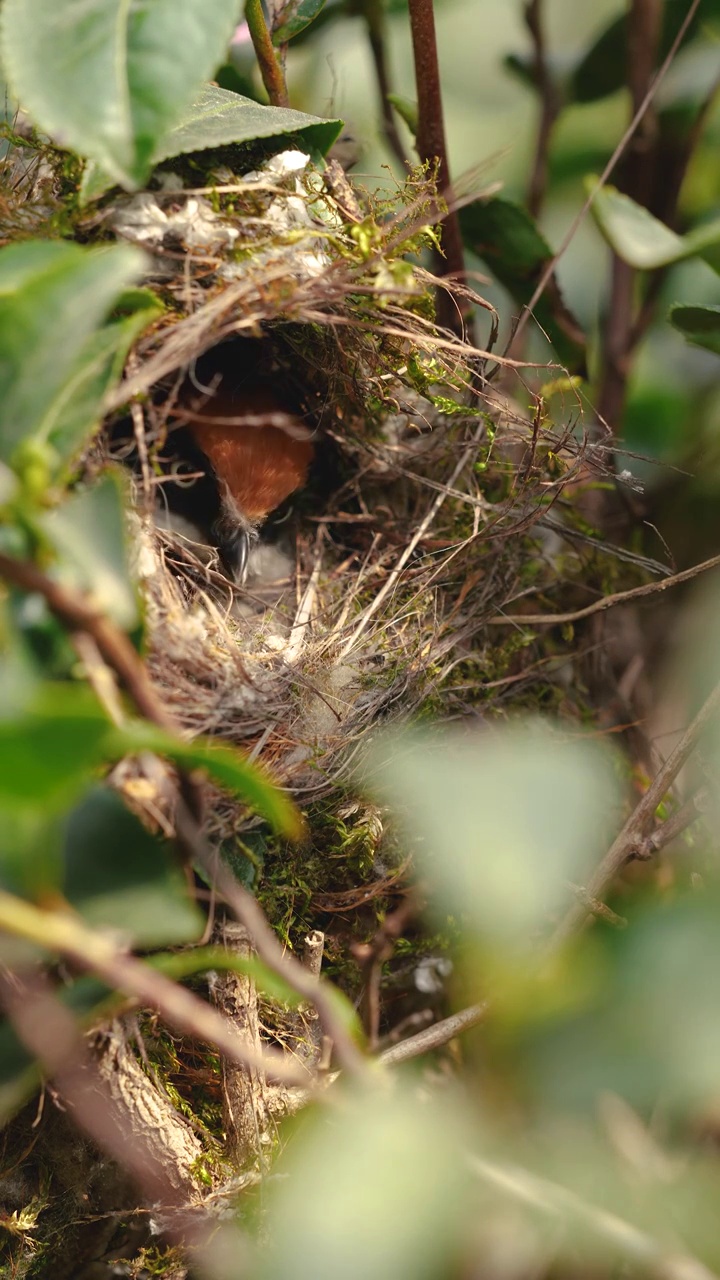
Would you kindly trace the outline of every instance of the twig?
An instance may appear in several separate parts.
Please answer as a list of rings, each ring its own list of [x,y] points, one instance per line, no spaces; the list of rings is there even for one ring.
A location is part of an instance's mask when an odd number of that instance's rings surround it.
[[[594,200],[613,172],[646,112],[650,108],[683,40],[687,30],[697,11],[701,0],[691,0],[690,6],[667,55],[641,103],[597,181],[570,226],[558,249],[546,266],[531,297],[522,312],[510,341],[514,342],[527,325],[535,307],[542,296],[555,271],[557,266],[587,215]]]
[[[636,856],[638,850],[643,848],[646,829],[652,821],[656,810],[696,746],[702,734],[720,706],[720,684],[717,684],[658,772],[585,888],[591,898],[601,900],[617,873],[628,860]],[[553,949],[562,945],[568,938],[581,929],[587,917],[587,911],[579,902],[571,906],[552,937],[550,945]]]
[[[581,609],[560,614],[536,614],[498,615],[488,620],[488,625],[547,625],[552,626],[576,622],[598,613],[633,600],[656,594],[691,580],[702,573],[720,566],[720,554],[692,568],[670,576],[656,583],[651,583],[606,596]]]
[[[533,167],[528,189],[527,203],[529,212],[535,219],[540,213],[544,200],[548,176],[549,149],[554,126],[560,111],[560,98],[548,66],[543,17],[543,0],[526,0],[524,15],[526,25],[532,38],[534,53],[533,76],[540,100],[541,108]]]
[[[29,561],[22,561],[0,552],[0,576],[26,591],[41,594],[54,615],[70,633],[85,632],[91,636],[102,658],[120,678],[140,713],[146,718],[164,729],[174,732],[178,729],[175,721],[165,709],[148,676],[142,661],[125,634],[100,612],[87,597],[54,581]]]
[[[649,860],[695,823],[700,818],[707,807],[709,796],[705,789],[701,789],[660,825],[637,846],[634,855],[636,860]]]
[[[436,1023],[431,1027],[383,1051],[378,1059],[384,1066],[394,1066],[441,1047],[461,1033],[480,1023],[486,1016],[490,1007],[489,1002],[484,1001],[471,1006]]]
[[[372,940],[368,944],[355,943],[351,947],[354,957],[364,972],[365,978],[362,1005],[364,1022],[370,1049],[376,1049],[378,1044],[381,1012],[380,1005],[380,988],[383,964],[393,956],[396,941],[402,934],[409,920],[418,912],[418,901],[409,893],[399,907],[384,919]]]
[[[408,0],[414,59],[418,112],[417,148],[421,161],[431,168],[437,164],[438,187],[449,208],[444,220],[442,238],[445,261],[438,264],[437,274],[462,279],[465,267],[463,241],[457,212],[453,206],[453,197],[444,123],[442,96],[433,8],[433,0]],[[441,324],[462,338],[464,328],[462,315],[453,299],[444,291],[440,291],[438,302],[438,319]]]
[[[277,57],[263,13],[261,0],[246,0],[245,15],[264,85],[273,106],[287,107],[289,103],[287,87],[284,72]]]
[[[234,1061],[284,1083],[308,1086],[308,1073],[276,1050],[257,1051],[234,1035],[223,1018],[191,992],[130,955],[121,952],[109,938],[90,929],[77,917],[43,909],[0,890],[0,929],[43,948],[58,952],[85,971],[93,972],[111,987],[149,1007],[156,1009],[167,1023],[183,1033],[214,1044]]]

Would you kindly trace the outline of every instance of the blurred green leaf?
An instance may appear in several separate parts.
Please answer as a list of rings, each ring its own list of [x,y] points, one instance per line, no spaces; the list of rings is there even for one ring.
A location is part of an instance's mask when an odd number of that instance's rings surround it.
[[[0,719],[0,808],[6,811],[23,811],[29,806],[48,809],[70,802],[84,786],[95,767],[106,757],[105,744],[109,723],[95,697],[85,685],[47,682],[40,687],[29,705],[17,716]]]
[[[700,226],[683,236],[678,235],[653,216],[649,211],[612,186],[604,186],[595,196],[591,209],[597,225],[613,250],[626,262],[637,269],[652,270],[695,256],[703,258],[716,270],[720,270],[720,219]],[[588,193],[595,188],[596,180],[593,176],[585,180]]]
[[[304,828],[300,814],[291,800],[273,782],[261,767],[230,748],[201,739],[187,743],[145,721],[134,721],[110,733],[109,744],[117,756],[149,750],[168,758],[184,769],[200,769],[207,773],[218,785],[237,795],[265,817],[277,831],[295,839],[301,836]]]
[[[101,422],[104,397],[120,378],[129,351],[136,338],[161,312],[161,305],[149,290],[125,291],[118,304],[128,312],[111,321],[89,337],[79,359],[75,373],[67,383],[57,405],[55,421],[49,433],[49,441],[65,472],[88,441],[89,436]]]
[[[582,942],[567,957],[568,966],[584,965],[595,979],[587,985],[585,1007],[544,1022],[526,1016],[514,1046],[515,1059],[524,1063],[526,1085],[539,1107],[567,1113],[580,1108],[591,1114],[603,1094],[613,1092],[647,1115],[661,1098],[665,1112],[690,1119],[714,1107],[720,1086],[720,897],[716,886],[708,891],[682,896],[670,903],[654,903],[632,914],[629,927],[592,943]]]
[[[720,306],[676,304],[670,308],[669,318],[674,327],[678,329],[690,343],[720,354]]]
[[[394,93],[387,94],[388,100],[400,117],[408,127],[415,138],[418,126],[418,110],[417,101]]]
[[[569,881],[584,883],[607,846],[617,801],[610,756],[595,743],[564,738],[542,722],[503,727],[476,735],[426,734],[390,735],[373,749],[367,780],[373,791],[393,807],[401,825],[413,839],[417,862],[433,887],[432,905],[467,920],[471,930],[489,947],[522,954],[537,946],[537,930],[570,899]]]
[[[93,486],[77,490],[59,507],[42,519],[42,527],[61,558],[54,575],[72,587],[90,595],[95,606],[124,630],[129,631],[138,624],[138,600],[128,572],[125,535],[126,487],[120,474],[111,471]]]
[[[266,106],[214,85],[206,85],[178,125],[165,136],[153,154],[152,165],[185,154],[274,138],[324,153],[330,148],[342,129],[342,121],[326,120],[291,109]],[[86,169],[81,189],[81,197],[84,202],[99,198],[113,183],[112,176],[90,163]]]
[[[273,28],[272,36],[274,44],[281,44],[290,41],[307,27],[314,22],[324,7],[326,0],[289,0],[281,9],[281,21],[279,25]]]
[[[141,185],[151,169],[158,145],[177,121],[200,86],[222,61],[237,20],[237,0],[156,0],[151,4],[132,5],[118,0],[87,0],[83,3],[58,5],[54,0],[5,0],[2,10],[2,56],[6,72],[19,99],[40,127],[82,155],[92,157],[119,183],[132,189]]]
[[[447,1089],[421,1100],[408,1083],[399,1082],[394,1089],[342,1097],[335,1108],[310,1115],[281,1158],[269,1195],[271,1237],[256,1272],[259,1280],[369,1280],[397,1280],[401,1275],[421,1280],[455,1273],[454,1262],[464,1239],[460,1226],[466,1209],[468,1178],[461,1152],[472,1139],[472,1119]]]
[[[132,945],[146,948],[195,941],[203,931],[204,919],[189,898],[185,878],[166,844],[153,836],[127,808],[119,796],[108,788],[96,787],[76,807],[67,820],[63,856],[64,871],[63,890],[65,896],[91,927],[119,930]]]
[[[38,444],[48,445],[55,430],[67,430],[70,391],[78,378],[83,387],[83,359],[94,332],[110,310],[116,296],[143,269],[144,257],[137,249],[122,246],[87,250],[69,242],[27,241],[0,250],[0,348],[4,354],[0,368],[0,459],[12,461],[18,446],[29,439]]]
[[[476,202],[460,210],[459,215],[463,238],[468,248],[480,257],[517,303],[524,305],[529,302],[542,275],[553,256],[552,251],[529,213],[520,205],[498,197]],[[570,373],[583,372],[585,365],[585,340],[578,324],[563,302],[556,280],[552,277],[534,310],[536,321],[554,346],[560,360]]]
[[[569,83],[569,98],[579,104],[593,102],[617,91],[626,84],[628,59],[627,40],[627,15],[623,13],[608,24],[579,61]],[[689,10],[687,0],[663,0],[663,24],[657,59],[658,66],[667,55]],[[683,39],[683,48],[697,33],[702,23],[710,22],[716,24],[720,18],[720,3],[716,0],[703,0]]]

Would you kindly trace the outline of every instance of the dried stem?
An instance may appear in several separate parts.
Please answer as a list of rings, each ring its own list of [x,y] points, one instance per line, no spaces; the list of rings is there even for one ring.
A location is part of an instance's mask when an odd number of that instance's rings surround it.
[[[444,123],[442,95],[433,9],[433,0],[410,0],[409,9],[414,58],[418,112],[417,150],[421,160],[431,168],[437,166],[438,187],[448,206],[448,212],[444,220],[442,239],[445,260],[437,264],[437,274],[463,278],[465,267],[463,243],[458,216],[453,206],[453,197]],[[441,290],[438,301],[438,319],[441,324],[460,336],[463,331],[462,315],[453,299]]]
[[[559,614],[500,614],[488,620],[488,625],[512,625],[553,626],[576,622],[630,601],[661,593],[672,587],[688,582],[704,572],[720,567],[720,554],[689,569],[670,576],[657,583],[651,583],[606,596],[581,609]]]
[[[284,71],[277,57],[263,13],[261,0],[246,0],[245,15],[264,85],[272,105],[286,108],[289,104],[288,94]]]

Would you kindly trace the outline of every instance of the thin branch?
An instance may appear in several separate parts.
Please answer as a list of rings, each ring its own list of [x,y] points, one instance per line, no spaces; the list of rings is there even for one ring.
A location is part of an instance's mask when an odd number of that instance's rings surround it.
[[[284,72],[276,54],[264,17],[261,0],[246,0],[245,15],[264,85],[273,106],[287,107],[289,103],[287,87]]]
[[[433,7],[433,0],[408,0],[414,59],[418,112],[417,148],[421,161],[431,168],[437,164],[438,187],[449,208],[443,223],[442,241],[445,259],[437,264],[437,274],[463,279],[465,267],[463,243],[459,220],[454,204],[444,122],[442,95]],[[463,332],[462,316],[454,300],[444,291],[440,291],[438,299],[438,319],[442,325],[461,337]]]
[[[708,805],[709,793],[703,788],[684,803],[679,809],[663,822],[636,847],[634,857],[638,860],[649,860],[693,825],[701,818]]]
[[[110,938],[89,928],[77,917],[39,908],[11,894],[0,890],[0,928],[9,934],[60,954],[83,970],[94,973],[112,988],[158,1011],[165,1021],[180,1032],[216,1045],[223,1053],[242,1066],[251,1068],[283,1083],[308,1086],[309,1074],[298,1064],[289,1062],[285,1055],[275,1050],[257,1051],[237,1037],[218,1013],[192,993],[134,957],[120,951]]]
[[[707,571],[720,567],[720,554],[689,569],[670,576],[656,583],[651,583],[606,596],[581,609],[560,614],[532,614],[498,615],[488,620],[488,625],[529,625],[536,626],[545,625],[552,626],[576,622],[630,601],[657,594],[688,581]]]
[[[395,1066],[443,1046],[458,1035],[483,1021],[490,1008],[489,1002],[484,1001],[456,1013],[411,1037],[392,1046],[381,1053],[377,1059],[385,1066]]]

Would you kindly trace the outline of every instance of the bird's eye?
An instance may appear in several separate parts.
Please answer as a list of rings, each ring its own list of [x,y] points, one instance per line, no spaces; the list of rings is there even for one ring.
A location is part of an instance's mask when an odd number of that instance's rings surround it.
[[[189,488],[197,481],[197,472],[192,470],[186,461],[181,460],[177,460],[172,463],[170,473],[175,483],[181,488]]]

